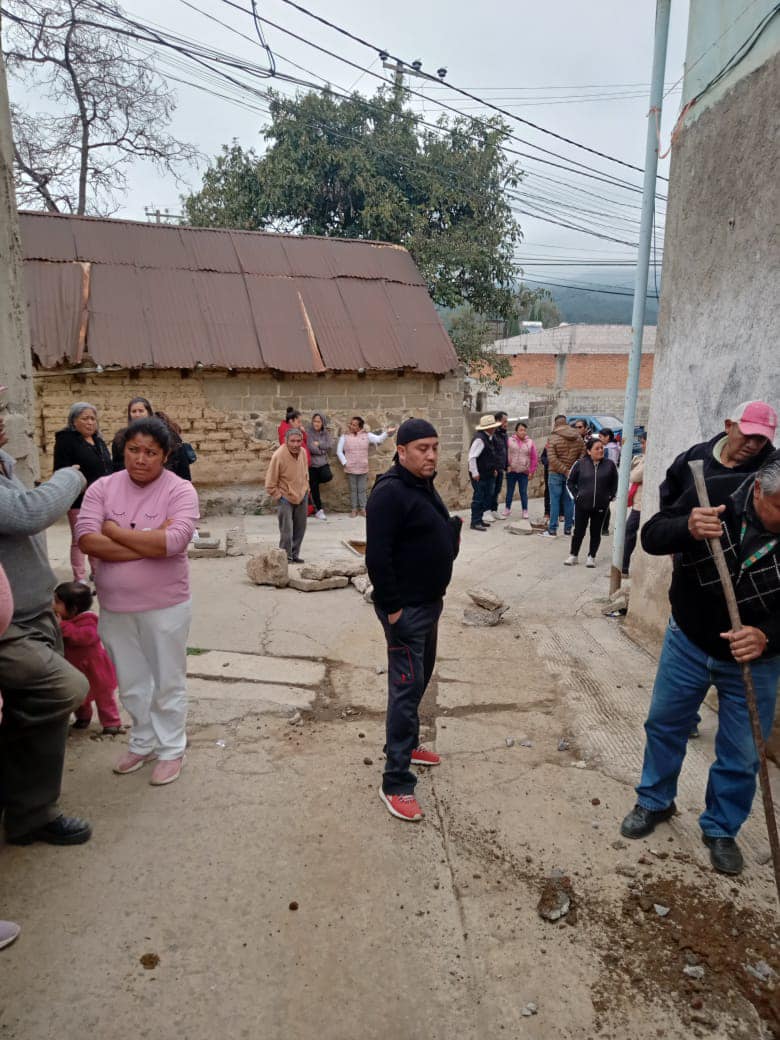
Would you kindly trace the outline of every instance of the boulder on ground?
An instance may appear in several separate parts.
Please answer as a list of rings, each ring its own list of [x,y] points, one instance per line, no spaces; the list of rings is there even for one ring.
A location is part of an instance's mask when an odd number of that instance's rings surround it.
[[[248,560],[246,568],[247,574],[254,583],[261,585],[271,585],[277,587],[286,587],[289,582],[288,561],[286,553],[283,549],[275,548],[254,555]]]
[[[362,573],[352,577],[350,580],[351,583],[362,596],[371,585],[370,579],[367,573]]]
[[[373,604],[373,585],[369,584],[366,588],[363,594],[363,597],[366,603]]]
[[[503,599],[493,591],[483,587],[477,587],[467,590],[467,594],[477,606],[490,611],[496,610],[504,605]]]
[[[508,533],[518,535],[530,535],[534,534],[534,531],[530,521],[526,519],[520,519],[505,526],[504,530]]]
[[[490,610],[479,607],[468,607],[464,609],[463,622],[464,625],[475,627],[492,627],[499,624],[503,615],[509,608],[503,605],[495,609]]]
[[[365,573],[366,569],[365,562],[361,559],[348,559],[333,560],[318,564],[311,564],[303,566],[301,570],[301,577],[316,580],[322,580],[337,576],[343,576],[350,578]]]
[[[246,555],[248,552],[248,543],[246,534],[243,528],[237,527],[227,531],[225,535],[225,550],[227,556],[232,557]]]
[[[319,579],[300,577],[291,577],[289,580],[289,587],[303,592],[320,591],[346,587],[349,583],[349,579],[343,575],[335,575],[335,576]]]

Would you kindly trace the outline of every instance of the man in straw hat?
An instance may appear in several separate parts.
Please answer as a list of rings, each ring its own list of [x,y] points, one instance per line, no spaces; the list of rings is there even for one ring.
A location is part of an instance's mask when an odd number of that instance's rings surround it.
[[[484,515],[491,509],[494,488],[500,465],[499,453],[495,438],[495,433],[500,424],[493,413],[481,417],[469,450],[468,465],[473,491],[470,526],[472,530],[483,532],[488,529],[483,519]]]
[[[373,587],[373,602],[387,641],[388,671],[388,702],[386,722],[386,764],[379,796],[391,815],[411,823],[422,819],[423,813],[414,795],[416,776],[409,767],[439,765],[439,755],[420,745],[418,708],[432,674],[436,657],[438,623],[459,545],[461,518],[451,516],[434,487],[439,442],[436,429],[424,419],[408,419],[399,427],[396,439],[397,449],[391,468],[379,477],[368,500],[366,564]]]

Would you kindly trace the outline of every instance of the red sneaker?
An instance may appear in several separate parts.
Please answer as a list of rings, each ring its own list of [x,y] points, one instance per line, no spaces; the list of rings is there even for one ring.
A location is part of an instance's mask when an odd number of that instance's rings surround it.
[[[435,766],[441,763],[441,756],[421,745],[412,751],[411,762],[412,765],[425,766]]]
[[[399,819],[411,822],[419,822],[423,817],[423,813],[414,795],[398,795],[386,794],[381,788],[379,794],[380,798],[383,802],[390,813]]]

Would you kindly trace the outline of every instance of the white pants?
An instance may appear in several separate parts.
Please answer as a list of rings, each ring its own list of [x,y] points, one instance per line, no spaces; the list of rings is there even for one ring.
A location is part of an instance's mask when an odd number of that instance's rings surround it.
[[[100,609],[99,633],[116,667],[120,700],[132,719],[129,747],[131,752],[141,755],[156,753],[161,760],[179,759],[185,751],[187,704],[186,679],[186,649],[192,610],[190,600],[175,606],[143,612],[121,613]]]

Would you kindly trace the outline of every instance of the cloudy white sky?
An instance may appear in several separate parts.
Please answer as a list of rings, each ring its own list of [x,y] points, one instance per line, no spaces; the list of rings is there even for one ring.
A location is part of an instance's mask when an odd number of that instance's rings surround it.
[[[448,82],[462,87],[550,130],[642,167],[656,0],[482,0],[478,3],[424,0],[303,0],[304,6],[409,62],[418,58],[428,72],[446,66]],[[628,242],[636,242],[640,194],[538,162],[532,155],[568,166],[575,161],[639,187],[641,174],[572,147],[520,123],[512,123],[513,132],[524,141],[509,142],[526,157],[518,160],[528,173],[522,190],[530,204],[516,203],[521,209],[544,209],[550,218],[583,225]],[[161,26],[259,65],[266,57],[255,36],[248,0],[125,0],[124,11],[145,24]],[[179,99],[171,130],[210,157],[233,138],[262,151],[263,114],[184,84],[173,84]],[[520,214],[525,240],[518,254],[530,274],[549,274],[540,259],[631,259],[634,249]],[[336,86],[372,92],[379,81],[288,36],[279,28],[264,26],[280,70],[308,78],[323,77]],[[281,0],[257,0],[261,17],[385,76],[377,55],[296,11]],[[184,171],[181,186],[139,163],[130,174],[130,190],[117,215],[144,220],[147,208],[179,212],[181,191],[200,185],[199,170]],[[674,0],[666,76],[669,88],[682,76],[688,0]],[[485,110],[444,90],[439,84],[413,83],[423,93],[475,115]],[[661,138],[666,143],[679,106],[679,85],[666,99]],[[162,73],[195,79],[197,71],[160,62]],[[413,99],[413,107],[432,117],[440,111],[433,100]],[[558,156],[544,155],[531,145],[553,150]],[[661,162],[658,172],[668,176],[668,159]],[[310,72],[291,67],[291,60]],[[217,18],[237,32],[216,23]]]

